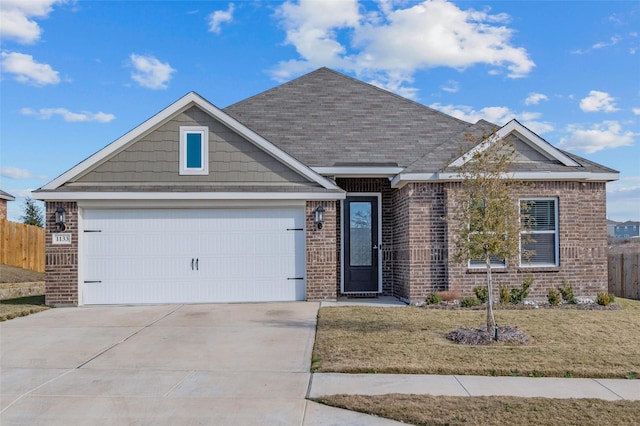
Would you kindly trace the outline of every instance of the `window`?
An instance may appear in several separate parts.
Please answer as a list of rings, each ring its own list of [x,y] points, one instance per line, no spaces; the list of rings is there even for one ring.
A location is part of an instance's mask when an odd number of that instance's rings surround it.
[[[179,173],[182,175],[208,175],[208,128],[204,126],[180,126],[180,158]]]
[[[522,199],[520,203],[528,206],[528,211],[521,210],[522,217],[528,216],[529,220],[529,229],[522,234],[528,234],[530,240],[521,243],[521,252],[525,253],[529,251],[529,256],[521,255],[521,266],[558,266],[559,251],[558,236],[557,213],[557,199]]]

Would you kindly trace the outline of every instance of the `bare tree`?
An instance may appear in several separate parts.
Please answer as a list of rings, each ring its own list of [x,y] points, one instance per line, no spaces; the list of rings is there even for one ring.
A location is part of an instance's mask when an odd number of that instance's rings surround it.
[[[461,178],[461,187],[458,194],[457,207],[449,219],[455,236],[453,259],[456,263],[467,264],[470,260],[483,261],[486,266],[486,281],[488,298],[486,323],[488,332],[495,330],[496,326],[493,310],[493,301],[492,260],[501,262],[516,259],[520,253],[520,238],[527,238],[527,234],[521,234],[528,222],[526,215],[527,205],[521,206],[516,195],[522,184],[510,178],[516,153],[514,145],[505,138],[500,139],[494,134],[462,155],[452,166]],[[474,141],[469,136],[472,146]]]

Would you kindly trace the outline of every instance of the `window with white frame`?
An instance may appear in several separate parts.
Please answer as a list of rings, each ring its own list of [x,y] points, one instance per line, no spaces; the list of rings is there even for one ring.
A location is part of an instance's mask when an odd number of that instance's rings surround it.
[[[558,206],[557,199],[553,198],[535,198],[533,199],[521,199],[521,213],[523,220],[527,220],[527,230],[522,233],[527,234],[527,238],[521,238],[521,265],[530,267],[551,266],[558,266],[559,262],[558,219]]]
[[[182,175],[207,175],[209,171],[208,150],[208,128],[205,126],[180,126],[180,136],[179,173]]]

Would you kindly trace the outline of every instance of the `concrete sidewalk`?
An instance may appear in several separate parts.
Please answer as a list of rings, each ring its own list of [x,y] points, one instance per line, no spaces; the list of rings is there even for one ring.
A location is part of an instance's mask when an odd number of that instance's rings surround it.
[[[640,400],[640,380],[612,379],[597,379],[577,378],[573,379],[555,378],[505,377],[437,375],[355,374],[317,373],[312,375],[308,397],[313,398],[336,394],[378,395],[395,393],[406,394],[425,394],[437,396],[502,396],[560,398],[593,398],[613,401],[618,400]]]

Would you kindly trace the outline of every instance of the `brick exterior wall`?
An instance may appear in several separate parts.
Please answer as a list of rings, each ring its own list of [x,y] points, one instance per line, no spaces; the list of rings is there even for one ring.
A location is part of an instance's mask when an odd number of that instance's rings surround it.
[[[394,220],[394,208],[393,191],[391,187],[390,182],[387,178],[356,178],[342,179],[340,178],[335,181],[340,187],[349,193],[370,193],[373,195],[381,194],[381,217],[379,217],[382,232],[378,239],[381,246],[382,276],[382,294],[386,296],[390,296],[394,295],[393,282],[393,277],[394,269],[393,265],[394,229],[395,225]],[[340,210],[340,205],[338,202],[338,212],[337,216],[338,224],[338,238],[337,245],[338,249],[337,282],[337,292],[340,293],[340,289],[342,268],[340,264],[342,244],[341,239],[341,226],[342,213]]]
[[[7,217],[7,200],[3,199],[0,199],[0,219],[6,219]]]
[[[576,296],[595,296],[597,292],[607,291],[608,274],[607,269],[606,202],[605,184],[586,182],[537,182],[531,184],[519,194],[519,198],[532,198],[541,197],[556,198],[558,203],[559,267],[546,268],[542,267],[520,268],[518,259],[511,259],[506,269],[494,269],[494,277],[496,296],[500,284],[510,287],[519,287],[527,276],[532,272],[534,281],[529,298],[545,300],[549,287],[562,287],[563,281],[573,285]],[[470,270],[465,266],[451,264],[449,268],[449,289],[461,291],[463,295],[472,295],[473,286],[484,284],[486,277],[484,270],[476,271]],[[447,209],[455,209],[456,184],[448,184]],[[448,237],[453,238],[451,228]]]
[[[46,227],[46,263],[45,267],[46,275],[45,283],[46,295],[45,304],[53,306],[61,306],[78,305],[78,208],[76,202],[46,202]],[[58,207],[63,207],[66,211],[66,228],[65,233],[70,233],[72,237],[72,243],[68,245],[52,245],[52,234],[57,232],[57,227],[55,221],[55,212]]]
[[[337,272],[339,260],[338,254],[337,201],[307,201],[306,208],[306,297],[307,301],[336,300],[337,296]],[[317,229],[315,222],[315,209],[321,205],[325,208],[324,216],[325,220],[323,229]]]
[[[447,239],[445,213],[445,194],[443,184],[433,184],[411,183],[394,192],[394,252],[393,257],[394,295],[404,299],[413,301],[422,299],[431,292],[447,289]]]

